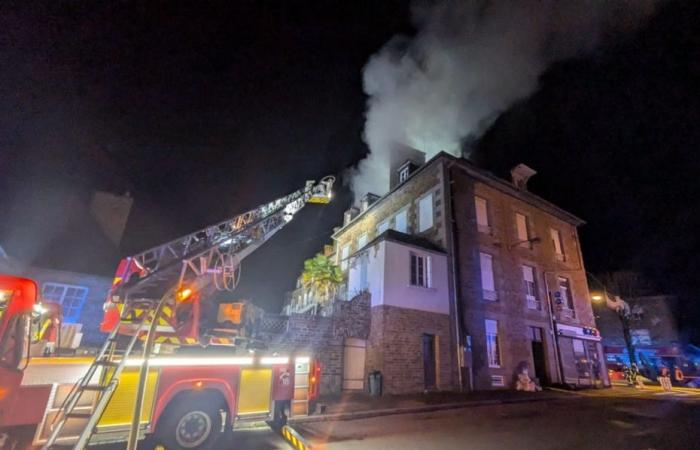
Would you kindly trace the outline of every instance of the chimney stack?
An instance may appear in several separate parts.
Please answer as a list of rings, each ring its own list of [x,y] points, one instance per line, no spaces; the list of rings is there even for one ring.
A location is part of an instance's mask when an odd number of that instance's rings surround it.
[[[361,202],[361,207],[360,212],[362,212],[366,211],[369,207],[370,206],[380,198],[378,195],[371,193],[366,193],[362,198],[360,204]]]
[[[94,191],[90,206],[90,213],[104,233],[113,244],[118,247],[122,239],[133,202],[133,200],[128,192],[123,196],[101,191]]]
[[[344,226],[348,224],[357,216],[359,212],[358,208],[353,206],[344,213],[344,217],[343,226]]]
[[[537,173],[535,170],[526,165],[521,163],[516,166],[510,171],[512,179],[512,183],[520,190],[527,190],[527,183],[530,177],[531,177]]]

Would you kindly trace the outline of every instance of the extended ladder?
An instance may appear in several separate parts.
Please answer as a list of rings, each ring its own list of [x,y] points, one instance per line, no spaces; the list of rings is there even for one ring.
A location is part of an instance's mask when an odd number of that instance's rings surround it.
[[[109,335],[105,343],[88,369],[84,377],[76,382],[55,416],[50,426],[51,433],[41,450],[49,450],[55,445],[65,445],[75,442],[74,449],[81,450],[86,447],[102,415],[118,385],[119,377],[149,321],[152,320],[156,302],[149,300],[136,300],[129,303],[129,307],[124,308],[119,324]],[[127,327],[134,332],[129,336],[120,335]],[[85,399],[92,405],[86,412]],[[143,311],[137,318],[135,313],[136,309]],[[90,393],[95,397],[91,400],[87,398]]]

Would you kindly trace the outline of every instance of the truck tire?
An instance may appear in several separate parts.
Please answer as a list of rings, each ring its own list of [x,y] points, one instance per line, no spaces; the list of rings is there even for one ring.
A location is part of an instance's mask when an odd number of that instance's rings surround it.
[[[219,395],[207,393],[188,393],[180,396],[172,403],[167,408],[162,419],[158,423],[156,433],[156,440],[164,445],[167,450],[202,450],[217,449],[217,443],[221,437],[222,421],[221,411],[225,409],[224,401]]]

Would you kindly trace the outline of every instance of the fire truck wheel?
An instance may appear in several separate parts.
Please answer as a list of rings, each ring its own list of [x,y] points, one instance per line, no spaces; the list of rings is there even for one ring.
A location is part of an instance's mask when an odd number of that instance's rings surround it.
[[[218,440],[221,435],[221,424],[222,418],[221,411],[225,406],[222,399],[217,395],[210,395],[204,394],[189,394],[177,399],[176,403],[170,405],[166,411],[165,415],[157,427],[158,440],[163,443],[167,450],[195,450],[216,449]]]

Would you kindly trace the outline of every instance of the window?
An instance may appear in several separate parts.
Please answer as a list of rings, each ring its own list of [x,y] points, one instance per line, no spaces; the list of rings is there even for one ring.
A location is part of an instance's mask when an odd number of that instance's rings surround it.
[[[360,280],[359,283],[359,290],[367,290],[369,286],[368,285],[368,252],[364,252],[358,257],[359,271]]]
[[[399,183],[402,183],[408,179],[410,172],[410,168],[411,167],[407,166],[403,168],[402,168],[399,173]]]
[[[60,304],[62,308],[63,321],[67,323],[74,323],[79,320],[81,311],[87,298],[88,288],[79,286],[55,283],[44,283],[42,289],[42,297],[47,300]]]
[[[495,320],[485,319],[486,331],[487,354],[489,367],[498,368],[501,366],[501,359],[498,335],[498,322]]]
[[[483,295],[485,300],[496,300],[497,296],[495,290],[492,255],[485,253],[480,253],[480,258],[481,278]]]
[[[348,265],[348,260],[350,248],[349,244],[347,244],[342,247],[341,251],[340,260],[340,267],[343,271],[347,269]]]
[[[632,344],[635,345],[651,345],[652,343],[650,335],[650,331],[647,329],[630,329]]]
[[[556,259],[560,261],[564,261],[565,257],[562,243],[561,234],[558,230],[550,229],[550,234],[554,249],[555,253]]]
[[[404,233],[408,233],[407,220],[407,216],[408,212],[406,208],[398,213],[395,217],[395,230]]]
[[[537,297],[537,288],[535,280],[535,271],[533,267],[525,265],[523,265],[522,268],[524,288],[527,305],[528,309],[539,309],[539,303]]]
[[[421,256],[411,253],[410,256],[410,284],[414,286],[427,287],[431,287],[431,262],[430,257]]]
[[[390,219],[387,219],[383,221],[377,226],[377,235],[379,235],[383,233],[389,229],[390,221]]]
[[[359,236],[358,241],[358,249],[360,249],[364,247],[367,243],[368,239],[368,237],[367,233],[363,233],[363,234]]]
[[[530,326],[529,328],[530,336],[530,340],[534,342],[541,342],[543,341],[542,334],[542,328],[538,327]]]
[[[433,226],[434,213],[433,212],[433,194],[431,193],[424,197],[419,200],[419,233],[429,229]]]
[[[525,248],[530,248],[531,244],[528,240],[530,239],[527,221],[527,217],[524,215],[516,212],[516,222],[517,238],[518,246]]]
[[[558,291],[559,297],[557,302],[561,304],[563,308],[567,309],[573,313],[574,309],[573,298],[569,279],[562,277],[558,277]]]
[[[476,196],[475,199],[476,214],[478,231],[487,233],[490,232],[490,229],[488,217],[488,212],[487,201],[480,197]]]

